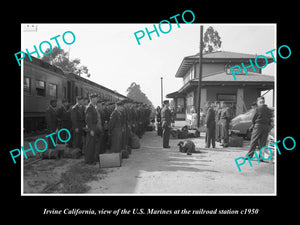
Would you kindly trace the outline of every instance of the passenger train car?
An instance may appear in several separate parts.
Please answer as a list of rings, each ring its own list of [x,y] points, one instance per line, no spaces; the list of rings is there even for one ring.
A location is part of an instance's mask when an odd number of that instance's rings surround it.
[[[50,99],[57,99],[58,103],[58,107],[60,107],[62,99],[66,99],[73,105],[76,101],[76,96],[80,95],[87,98],[90,93],[97,93],[100,98],[114,102],[128,98],[110,89],[91,81],[72,73],[68,73],[55,66],[49,64],[37,58],[32,57],[32,62],[25,56],[24,65],[23,101],[24,111],[24,132],[30,132],[38,130],[42,130],[46,128],[45,117],[45,111],[49,105]]]

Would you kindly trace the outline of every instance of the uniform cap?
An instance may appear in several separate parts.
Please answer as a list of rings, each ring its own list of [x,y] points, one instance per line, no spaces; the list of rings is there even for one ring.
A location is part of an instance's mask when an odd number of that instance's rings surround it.
[[[76,96],[76,100],[78,101],[83,99],[83,97],[81,96]]]
[[[263,100],[264,102],[265,98],[262,96],[261,96],[257,98],[257,101]]]
[[[91,93],[89,97],[91,98],[95,98],[99,96],[95,93],[92,94]]]

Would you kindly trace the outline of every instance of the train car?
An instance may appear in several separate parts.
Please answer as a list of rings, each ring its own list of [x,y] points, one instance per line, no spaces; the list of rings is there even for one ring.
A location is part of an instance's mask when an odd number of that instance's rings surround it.
[[[108,100],[113,102],[127,98],[127,97],[119,93],[101,85],[72,73],[65,72],[57,67],[49,64],[37,58],[32,57],[33,61],[31,61],[25,56],[24,65],[23,101],[24,117],[24,132],[31,132],[46,129],[45,116],[45,111],[48,106],[51,99],[57,99],[59,108],[61,104],[62,99],[67,99],[70,104],[75,104],[76,100],[76,96],[80,95],[87,98],[90,93],[97,93],[100,97],[102,99]]]

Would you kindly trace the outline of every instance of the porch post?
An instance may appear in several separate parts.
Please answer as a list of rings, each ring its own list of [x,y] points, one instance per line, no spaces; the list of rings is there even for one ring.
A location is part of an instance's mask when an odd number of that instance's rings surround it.
[[[200,99],[201,97],[201,103],[199,109],[202,108],[204,112],[204,107],[206,103],[207,99],[207,88],[206,87],[202,87],[201,90],[201,94]]]
[[[244,104],[244,88],[238,88],[237,91],[237,96],[236,111],[236,115],[242,114],[244,111],[243,112]]]

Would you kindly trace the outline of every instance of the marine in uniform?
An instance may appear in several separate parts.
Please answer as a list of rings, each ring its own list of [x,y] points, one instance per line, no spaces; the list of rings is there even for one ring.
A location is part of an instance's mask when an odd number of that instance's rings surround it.
[[[267,141],[268,135],[271,127],[272,117],[272,113],[265,103],[265,101],[264,97],[259,97],[257,100],[257,109],[256,107],[253,113],[252,121],[252,125],[253,129],[251,136],[251,140],[250,143],[249,152],[247,153],[249,158],[252,158],[257,145],[259,149],[265,146]],[[259,160],[263,161],[261,158]],[[247,157],[244,158],[248,159]]]
[[[115,153],[119,153],[121,152],[122,142],[122,115],[119,109],[123,102],[119,101],[115,104],[115,108],[111,114],[108,126],[108,133],[110,137],[110,141],[111,143],[110,148],[110,152]]]
[[[220,119],[221,109],[220,104],[218,101],[216,104],[215,113],[215,117],[216,129],[215,138],[217,142],[221,142],[221,128]]]
[[[156,109],[156,114],[157,130],[157,135],[162,137],[162,133],[161,120],[161,108],[158,106]]]
[[[162,110],[161,111],[161,117],[163,133],[163,148],[170,148],[169,144],[170,132],[171,128],[172,116],[171,112],[169,108],[169,102],[170,101],[166,100],[162,103],[164,103],[164,106]]]
[[[57,110],[58,128],[59,129],[65,128],[71,131],[71,127],[72,125],[70,115],[68,112],[68,106],[69,104],[67,100],[65,99],[63,99],[62,102],[62,106]],[[60,135],[61,135],[63,140],[66,140],[67,138],[67,132],[61,132]],[[69,143],[71,141],[70,139]]]
[[[221,143],[220,145],[224,147],[228,147],[229,139],[229,123],[231,119],[231,115],[230,111],[225,102],[221,102],[221,109],[222,107],[220,114],[221,133]]]
[[[86,130],[86,126],[85,117],[86,119],[85,112],[87,107],[89,103],[89,101],[88,97],[83,97],[83,101],[81,107],[80,106],[81,120],[81,127],[83,128],[82,133],[81,140],[82,138],[82,152],[85,153],[86,147],[86,138],[87,134]]]
[[[90,102],[86,109],[85,116],[87,117],[85,118],[87,129],[86,145],[85,158],[85,162],[88,164],[95,164],[97,160],[97,156],[96,147],[97,139],[99,135],[100,131],[97,126],[98,119],[98,115],[96,109],[97,98],[97,94],[91,94],[90,97]]]
[[[110,116],[108,106],[109,102],[107,101],[103,101],[102,104],[102,112],[101,116],[102,122],[103,133],[102,138],[102,148],[105,153],[108,149],[109,148],[108,143],[109,140],[108,135],[108,125]]]
[[[103,130],[102,117],[103,113],[102,106],[102,100],[98,99],[97,102],[96,110],[97,112],[97,124],[96,141],[96,156],[99,156],[100,153],[104,153],[105,151],[105,149],[103,149]]]
[[[210,144],[212,144],[212,147],[215,148],[215,112],[212,106],[212,104],[211,102],[207,102],[207,110],[205,123],[206,127],[206,148],[210,148]]]
[[[50,100],[50,102],[49,106],[46,110],[46,119],[47,127],[49,134],[55,132],[56,132],[58,123],[57,122],[57,113],[55,109],[57,105],[57,101],[55,100]],[[49,149],[53,149],[54,147],[53,143],[52,142],[51,138],[52,137],[47,137],[48,147]],[[56,140],[56,134],[52,136],[53,139]]]
[[[82,141],[83,131],[83,126],[82,121],[84,120],[84,116],[82,111],[83,103],[83,99],[81,96],[77,96],[76,98],[76,102],[77,102],[71,109],[71,116],[72,126],[73,142],[72,144],[73,148],[78,148],[82,150],[83,145]]]

